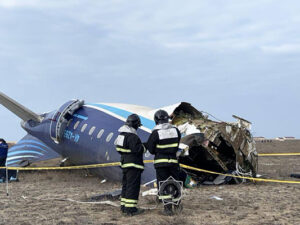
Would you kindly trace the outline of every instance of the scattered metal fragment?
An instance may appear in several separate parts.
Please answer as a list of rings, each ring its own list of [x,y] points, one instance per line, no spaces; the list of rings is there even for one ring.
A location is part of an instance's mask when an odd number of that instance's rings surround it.
[[[114,200],[118,200],[120,197],[121,193],[121,189],[119,189],[111,192],[107,192],[103,194],[93,196],[89,199],[92,201],[96,201],[109,200],[113,201]]]
[[[212,199],[219,200],[220,201],[224,199],[217,196],[213,196],[209,198]]]
[[[292,174],[289,176],[296,178],[300,178],[300,174]]]
[[[142,192],[142,196],[144,197],[145,196],[156,196],[158,192],[157,188],[152,188],[152,189]]]

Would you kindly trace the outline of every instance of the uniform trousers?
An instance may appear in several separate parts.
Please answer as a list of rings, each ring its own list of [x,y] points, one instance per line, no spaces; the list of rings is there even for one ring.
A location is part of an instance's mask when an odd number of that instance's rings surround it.
[[[6,177],[6,170],[4,169],[0,169],[0,179],[5,179]],[[6,159],[7,158],[0,158],[0,167],[5,167]]]
[[[137,209],[137,204],[140,190],[141,178],[141,174],[143,170],[135,168],[126,168],[121,170],[123,170],[122,188],[121,197],[121,206],[124,206],[124,210],[127,212],[135,212]]]
[[[180,173],[180,169],[178,164],[176,164],[172,165],[163,167],[157,167],[155,168],[156,170],[157,184],[159,188],[159,182],[167,180],[171,175],[175,180],[179,181],[180,179],[179,180]]]

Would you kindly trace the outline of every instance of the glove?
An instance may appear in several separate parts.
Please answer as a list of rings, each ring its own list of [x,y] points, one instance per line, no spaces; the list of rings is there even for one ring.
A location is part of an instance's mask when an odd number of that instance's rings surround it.
[[[180,155],[181,155],[183,151],[184,150],[179,148],[177,152],[176,151],[176,156],[178,159]]]

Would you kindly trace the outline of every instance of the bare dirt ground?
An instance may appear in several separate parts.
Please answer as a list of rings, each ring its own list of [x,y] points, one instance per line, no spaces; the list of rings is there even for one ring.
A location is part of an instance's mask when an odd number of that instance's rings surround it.
[[[35,224],[98,224],[102,225],[125,224],[151,224],[155,225],[180,224],[186,225],[191,224],[271,224],[300,224],[300,184],[255,183],[250,183],[238,185],[202,186],[198,188],[186,190],[183,200],[183,210],[181,214],[171,217],[161,215],[162,205],[141,215],[133,217],[125,217],[119,212],[119,208],[113,206],[62,201],[68,198],[79,201],[87,201],[92,196],[119,188],[121,183],[109,182],[101,183],[102,179],[86,175],[86,171],[55,171],[21,172],[19,176],[21,182],[9,183],[9,196],[6,196],[6,184],[0,184],[0,224],[20,224],[24,225]],[[294,180],[289,177],[290,173],[300,172],[300,156],[290,157],[259,157],[259,173],[274,179]],[[156,207],[155,196],[140,197],[139,206],[144,207]],[[267,152],[277,152],[289,152],[289,149],[275,149],[271,146]],[[211,199],[212,195],[222,198],[223,200]],[[260,147],[259,152],[265,152]]]

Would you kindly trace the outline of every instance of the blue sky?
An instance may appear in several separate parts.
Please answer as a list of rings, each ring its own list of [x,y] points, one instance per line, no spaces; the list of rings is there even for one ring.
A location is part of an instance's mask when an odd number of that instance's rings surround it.
[[[137,104],[156,108],[182,101],[190,102],[198,109],[206,111],[223,120],[234,121],[231,115],[236,114],[253,122],[253,136],[275,137],[280,136],[294,136],[300,138],[299,120],[300,110],[299,104],[300,90],[300,1],[262,0],[196,0],[184,1],[170,0],[162,1],[84,0],[18,0],[0,0],[0,63],[1,91],[38,113],[54,110],[69,99],[78,98],[91,102],[115,102]],[[0,111],[0,136],[10,140],[17,140],[26,134],[20,126],[20,120],[1,106]]]

